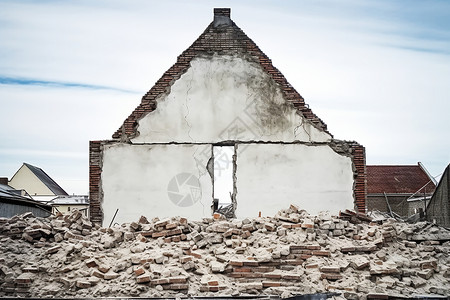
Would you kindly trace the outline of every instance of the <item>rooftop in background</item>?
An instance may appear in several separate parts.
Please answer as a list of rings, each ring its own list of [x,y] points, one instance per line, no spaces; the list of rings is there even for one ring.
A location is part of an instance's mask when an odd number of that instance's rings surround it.
[[[17,190],[12,187],[8,185],[2,184],[0,184],[0,198],[8,199],[13,200],[30,200],[30,198],[23,196],[22,193],[23,190]]]
[[[48,204],[55,205],[53,204],[68,205],[88,205],[89,203],[88,196],[81,195],[75,195],[71,196],[59,196],[56,198],[48,202]]]
[[[54,193],[57,195],[68,195],[55,181],[40,168],[26,163],[24,163],[44,184]]]
[[[392,194],[392,193],[399,194],[413,194],[417,192],[430,194],[433,193],[436,187],[434,180],[428,173],[420,163],[416,165],[367,165],[367,194],[374,194],[383,193]]]
[[[50,197],[48,196],[68,195],[47,173],[40,168],[27,163],[23,163],[23,164],[19,169],[13,176],[9,182],[9,185],[17,189],[25,189],[34,199],[34,196],[43,196]]]

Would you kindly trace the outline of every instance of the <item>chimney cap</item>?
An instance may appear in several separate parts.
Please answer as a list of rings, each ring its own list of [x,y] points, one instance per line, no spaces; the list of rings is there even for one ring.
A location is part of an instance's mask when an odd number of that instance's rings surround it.
[[[231,8],[214,8],[214,16],[225,16],[229,18],[231,14]]]

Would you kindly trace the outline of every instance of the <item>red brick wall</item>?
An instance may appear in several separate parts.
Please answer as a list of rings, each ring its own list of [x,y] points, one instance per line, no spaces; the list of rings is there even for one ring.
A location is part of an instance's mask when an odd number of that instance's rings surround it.
[[[352,150],[353,159],[353,163],[356,169],[354,190],[355,204],[358,211],[364,213],[366,212],[367,178],[366,169],[365,152],[365,148],[361,145],[355,142],[351,142],[350,146]]]
[[[90,209],[90,218],[93,223],[101,224],[103,220],[103,214],[101,206],[101,200],[102,198],[100,185],[101,171],[101,155],[102,141],[90,141],[89,148],[89,187]]]

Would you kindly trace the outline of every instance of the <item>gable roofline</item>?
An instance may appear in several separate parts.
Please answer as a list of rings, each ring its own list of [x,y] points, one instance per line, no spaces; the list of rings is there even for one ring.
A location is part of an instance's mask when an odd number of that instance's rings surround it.
[[[24,166],[28,167],[28,168],[40,181],[56,195],[68,195],[63,188],[59,186],[45,171],[40,168],[27,163],[23,163]]]
[[[436,180],[429,172],[421,162],[418,162],[418,164],[420,167],[427,175],[434,184],[435,185],[437,185],[438,182]]]
[[[161,96],[170,92],[170,88],[189,68],[192,60],[200,55],[208,55],[217,54],[224,55],[245,54],[254,58],[260,65],[265,72],[277,83],[281,90],[285,100],[290,103],[296,108],[298,113],[311,123],[312,125],[320,130],[332,135],[327,129],[327,125],[316,115],[312,111],[305,102],[303,97],[299,94],[278,69],[274,67],[271,60],[259,48],[230,18],[231,8],[214,8],[214,19],[205,30],[194,42],[194,43],[179,55],[175,64],[167,70],[149,91],[142,97],[141,102],[131,114],[126,119],[118,130],[113,134],[112,138],[124,140],[135,137],[137,133],[137,129],[138,121],[157,108],[157,101]]]

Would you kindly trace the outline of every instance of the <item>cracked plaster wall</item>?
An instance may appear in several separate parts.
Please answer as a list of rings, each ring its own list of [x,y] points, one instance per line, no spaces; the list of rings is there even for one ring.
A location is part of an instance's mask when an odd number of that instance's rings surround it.
[[[293,203],[313,214],[323,210],[328,210],[333,213],[337,213],[341,210],[354,209],[352,161],[350,157],[337,154],[327,145],[320,145],[312,146],[300,144],[251,144],[247,145],[239,145],[237,149],[237,207],[236,214],[238,218],[249,217],[256,217],[261,210],[262,216],[274,216],[281,207],[286,207]]]
[[[280,88],[264,71],[259,64],[242,57],[213,55],[193,59],[190,67],[186,73],[172,85],[170,93],[158,100],[157,109],[147,115],[138,122],[138,136],[132,139],[132,143],[149,143],[186,142],[216,143],[226,140],[253,141],[306,141],[325,142],[331,139],[330,135],[316,128],[302,118],[294,107],[285,101]]]
[[[187,216],[196,219],[200,219],[211,215],[211,207],[212,185],[211,178],[206,169],[209,157],[204,154],[205,149],[211,149],[210,145],[133,145],[121,143],[104,145],[103,154],[103,165],[101,177],[103,193],[104,193],[102,206],[104,214],[103,225],[108,226],[112,219],[116,210],[119,210],[114,222],[119,223],[137,221],[141,215],[152,217]],[[170,182],[178,175],[183,174],[194,174],[199,180],[198,185],[194,182],[178,182],[169,187]],[[178,205],[170,199],[177,200],[175,187],[179,187],[178,195],[192,195],[193,203],[189,206]],[[168,190],[174,193],[169,198]]]

